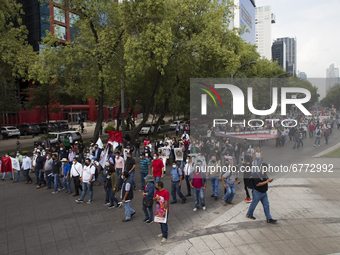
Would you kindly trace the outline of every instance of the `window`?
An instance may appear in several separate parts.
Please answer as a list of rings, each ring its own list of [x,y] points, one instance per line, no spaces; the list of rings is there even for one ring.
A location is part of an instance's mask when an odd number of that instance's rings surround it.
[[[70,26],[74,26],[74,25],[79,19],[79,15],[75,14],[71,12],[69,14],[69,20]]]
[[[54,14],[54,20],[64,23],[66,22],[65,12],[66,11],[58,7],[54,6],[53,8]]]
[[[265,11],[270,11],[270,6],[266,6],[265,9]]]
[[[58,39],[65,40],[66,40],[66,27],[59,25],[55,25],[54,30],[55,34],[56,34]]]

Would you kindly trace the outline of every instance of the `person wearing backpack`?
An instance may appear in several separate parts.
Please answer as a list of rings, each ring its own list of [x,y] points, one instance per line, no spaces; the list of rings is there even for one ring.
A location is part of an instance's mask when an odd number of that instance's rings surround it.
[[[329,136],[331,132],[329,128],[327,126],[324,131],[324,135],[325,139],[327,145],[328,144]]]
[[[249,182],[248,187],[253,189],[252,193],[253,197],[252,201],[249,207],[248,211],[246,215],[247,218],[254,220],[256,219],[253,215],[255,209],[259,201],[261,201],[267,221],[267,223],[275,223],[278,221],[271,218],[273,217],[270,214],[270,210],[268,197],[267,193],[268,189],[268,183],[273,181],[273,179],[268,178],[267,174],[263,171],[265,169],[264,168],[268,169],[268,164],[264,163],[262,163],[260,168],[260,172],[254,172],[249,180]]]
[[[317,146],[317,142],[319,147],[320,145],[320,140],[322,132],[321,128],[318,124],[315,129],[315,138],[316,138],[314,143],[314,147]]]
[[[171,204],[177,203],[176,192],[182,200],[182,204],[186,203],[187,198],[182,194],[181,189],[181,185],[184,175],[182,169],[177,166],[175,161],[172,163],[171,178],[170,182],[172,197],[173,195],[173,202],[172,200]]]
[[[238,185],[240,182],[238,178],[239,174],[237,170],[237,172],[231,170],[227,170],[222,176],[223,184],[224,188],[226,191],[221,201],[222,201],[223,205],[230,204],[234,204],[232,201],[235,194],[235,186],[234,182],[236,181]]]

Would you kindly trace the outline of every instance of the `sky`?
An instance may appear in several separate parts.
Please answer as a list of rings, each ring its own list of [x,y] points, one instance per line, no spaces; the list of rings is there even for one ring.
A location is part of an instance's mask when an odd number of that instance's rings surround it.
[[[272,5],[272,11],[276,17],[276,23],[272,25],[272,40],[282,37],[296,37],[297,41],[297,70],[306,73],[308,78],[326,78],[326,69],[330,64],[334,63],[336,67],[340,68],[340,49],[339,45],[340,39],[340,33],[338,29],[340,22],[340,17],[339,13],[340,7],[340,0],[255,0],[256,7],[268,5]],[[323,87],[321,86],[320,95],[324,97]]]

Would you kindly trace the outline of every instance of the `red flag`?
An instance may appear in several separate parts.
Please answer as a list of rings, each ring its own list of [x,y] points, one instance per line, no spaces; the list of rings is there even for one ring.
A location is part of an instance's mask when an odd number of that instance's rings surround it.
[[[122,135],[121,131],[108,131],[110,139],[109,137],[109,141],[113,142],[122,143],[123,143],[122,139]]]
[[[3,173],[7,172],[11,172],[12,170],[12,162],[10,157],[2,157],[1,160],[1,172]]]

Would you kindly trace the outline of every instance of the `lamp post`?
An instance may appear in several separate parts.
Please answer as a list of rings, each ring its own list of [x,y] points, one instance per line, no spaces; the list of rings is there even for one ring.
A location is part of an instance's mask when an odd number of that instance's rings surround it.
[[[234,74],[235,76],[237,72],[237,71],[243,67],[247,65],[255,64],[258,62],[254,61],[251,61],[253,62],[249,62],[242,65],[237,68],[234,73],[231,71],[231,83],[233,83]],[[233,100],[231,100],[231,105],[230,116],[230,120],[232,117],[232,106]]]
[[[272,95],[271,91],[272,85],[272,79],[274,79],[286,74],[291,74],[287,72],[283,73],[280,74],[275,76],[276,77],[270,78],[270,107],[272,104]]]

